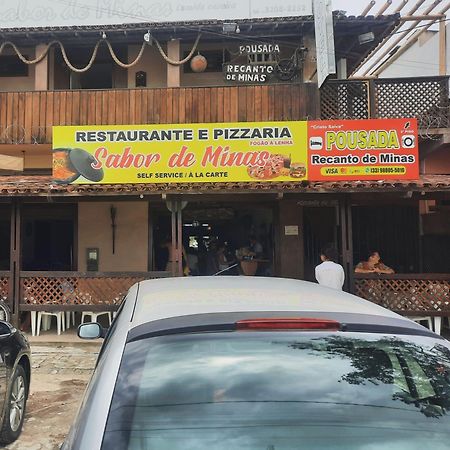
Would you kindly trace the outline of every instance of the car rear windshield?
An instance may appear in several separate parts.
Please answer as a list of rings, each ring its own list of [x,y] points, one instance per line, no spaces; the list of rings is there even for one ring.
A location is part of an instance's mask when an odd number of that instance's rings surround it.
[[[343,334],[260,332],[236,332],[170,336],[145,339],[127,344],[113,397],[102,446],[102,450],[121,449],[201,450],[220,449],[283,450],[288,449],[403,449],[407,450],[429,448],[437,450],[450,448],[450,355],[448,349],[439,342],[429,338],[402,340],[392,336]]]

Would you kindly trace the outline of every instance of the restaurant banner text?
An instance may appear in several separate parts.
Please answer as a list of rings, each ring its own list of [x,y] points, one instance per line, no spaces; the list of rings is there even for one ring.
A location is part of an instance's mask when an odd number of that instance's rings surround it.
[[[306,179],[307,145],[307,122],[276,122],[250,123],[194,124],[182,125],[82,126],[62,126],[53,128],[53,176],[55,182],[67,184],[104,183],[153,183],[291,181]]]
[[[395,179],[417,179],[419,175],[417,127],[417,119],[374,119],[366,120],[227,123],[176,125],[59,126],[53,128],[53,177],[55,182],[63,184],[193,183],[212,182],[272,182],[366,180]]]

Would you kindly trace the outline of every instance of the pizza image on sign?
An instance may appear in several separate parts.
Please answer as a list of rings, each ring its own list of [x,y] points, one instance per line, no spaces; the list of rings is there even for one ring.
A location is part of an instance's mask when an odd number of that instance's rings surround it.
[[[264,164],[249,166],[247,170],[250,177],[259,180],[264,180],[273,179],[279,177],[289,177],[294,179],[303,178],[306,176],[306,167],[304,163],[291,162],[291,157],[286,155],[276,154],[270,156]]]

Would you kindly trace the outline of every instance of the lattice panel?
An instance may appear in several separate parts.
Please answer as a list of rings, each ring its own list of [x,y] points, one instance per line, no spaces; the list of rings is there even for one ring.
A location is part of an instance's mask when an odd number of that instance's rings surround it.
[[[34,277],[21,279],[22,304],[34,304],[38,305],[53,304],[96,305],[106,304],[111,305],[119,304],[123,297],[131,286],[136,283],[147,278],[142,277],[110,277],[88,278],[66,277],[57,278],[49,277]]]
[[[8,301],[9,287],[9,278],[7,277],[0,277],[0,299],[6,302]]]
[[[342,119],[369,119],[369,96],[368,83],[364,81],[352,81],[348,82],[344,81],[335,82],[331,81],[324,84],[320,90],[321,116],[321,120]]]
[[[444,128],[449,126],[448,107],[448,79],[422,79],[417,81],[408,79],[399,79],[395,80],[374,80],[376,117],[381,118],[389,118],[418,117],[420,128]]]
[[[391,310],[398,311],[415,311],[413,312],[425,311],[448,312],[450,316],[450,281],[440,280],[407,280],[385,279],[356,279],[355,284],[356,295],[357,295]]]

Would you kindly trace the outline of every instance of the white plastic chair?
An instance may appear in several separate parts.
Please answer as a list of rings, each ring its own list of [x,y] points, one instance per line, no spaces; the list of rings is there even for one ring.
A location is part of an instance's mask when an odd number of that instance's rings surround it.
[[[97,322],[97,317],[101,316],[102,315],[108,315],[109,325],[111,325],[112,321],[112,316],[110,311],[101,311],[97,312],[87,311],[82,311],[81,323],[85,323],[84,322],[85,317],[89,317],[91,318],[90,322]]]
[[[60,335],[62,330],[64,333],[65,329],[65,321],[64,312],[60,311],[55,312],[39,311],[37,316],[37,320],[36,333],[38,337],[40,334],[42,320],[43,318],[46,323],[46,319],[51,319],[52,316],[56,317],[57,325],[57,334]],[[48,324],[44,323],[44,328],[46,328]]]
[[[65,328],[68,329],[72,326],[70,325],[75,325],[75,312],[73,311],[66,311],[65,315],[66,321],[66,323]]]

